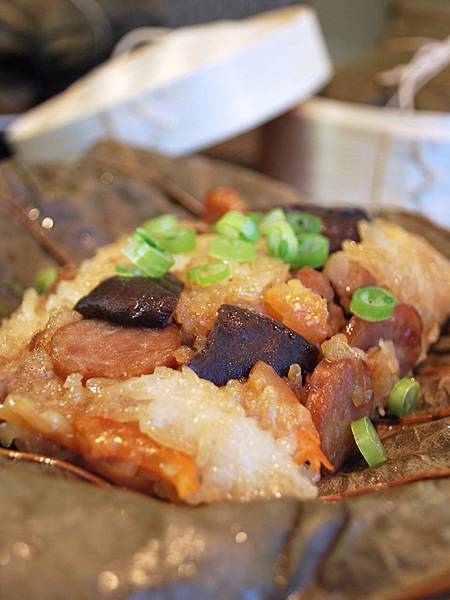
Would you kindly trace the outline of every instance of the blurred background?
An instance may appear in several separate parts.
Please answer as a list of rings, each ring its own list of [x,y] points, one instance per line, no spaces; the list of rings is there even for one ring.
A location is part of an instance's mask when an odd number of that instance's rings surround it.
[[[230,0],[226,2],[213,2],[205,0],[41,0],[1,0],[0,5],[0,114],[4,116],[22,112],[62,90],[69,84],[109,57],[114,46],[125,33],[138,27],[149,26],[178,27],[224,19],[237,19],[285,6],[299,4],[293,0]],[[394,6],[392,0],[313,0],[311,4],[317,12],[332,57],[336,64],[346,64],[371,50]]]
[[[250,167],[292,184],[320,204],[349,204],[371,207],[395,206],[418,212],[448,227],[450,223],[450,47],[450,0],[312,0],[306,3],[287,0],[229,0],[225,3],[202,0],[29,0],[1,0],[0,5],[0,128],[3,133],[21,115],[59,93],[100,65],[110,62],[114,49],[127,33],[142,27],[179,28],[226,19],[244,20],[249,16],[289,6],[308,5],[316,13],[326,50],[333,64],[328,76],[299,96],[297,102],[280,103],[285,109],[275,109],[220,140],[207,138],[191,146],[207,155]],[[399,104],[398,86],[402,81],[401,69],[422,53],[418,69],[410,69],[407,82],[413,89],[406,106]],[[8,145],[2,135],[2,156],[23,150],[19,139]],[[117,83],[112,70],[103,74],[103,79],[112,90]],[[143,145],[151,149],[162,150],[150,135]],[[293,79],[308,76],[307,67],[291,74]],[[58,144],[67,140],[73,133],[59,133]],[[59,113],[70,112],[69,104],[60,104]],[[48,109],[44,116],[48,126],[52,114]],[[46,141],[42,138],[42,153],[45,158]],[[241,106],[245,106],[246,98],[242,90]],[[164,70],[164,58],[162,54],[160,68]],[[98,86],[99,97],[106,92]],[[185,147],[175,154],[186,154]],[[285,60],[280,49],[279,61]]]

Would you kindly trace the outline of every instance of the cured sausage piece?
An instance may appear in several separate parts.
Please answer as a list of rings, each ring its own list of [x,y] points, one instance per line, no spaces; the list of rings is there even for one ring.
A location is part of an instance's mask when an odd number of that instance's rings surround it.
[[[376,285],[376,281],[369,271],[357,263],[348,259],[344,252],[337,252],[329,258],[325,267],[324,272],[331,282],[339,299],[339,303],[349,313],[349,305],[353,294],[358,288],[374,285]]]
[[[377,346],[381,339],[392,340],[399,363],[401,376],[405,375],[415,364],[420,357],[421,349],[422,321],[420,316],[414,307],[404,304],[398,304],[395,308],[392,317],[383,321],[373,322],[365,321],[354,316],[350,320],[345,331],[349,345],[365,350]]]
[[[309,267],[303,267],[295,272],[295,277],[299,279],[303,285],[327,300],[327,302],[332,302],[334,297],[334,291],[327,277],[321,272]]]
[[[346,323],[345,317],[341,307],[334,302],[334,291],[327,276],[322,272],[316,270],[309,267],[303,267],[294,274],[301,282],[306,287],[327,300],[328,314],[328,324],[331,334],[335,334],[342,330]]]
[[[74,422],[75,439],[78,450],[85,461],[101,474],[120,484],[145,491],[150,491],[162,481],[171,484],[176,490],[179,498],[184,498],[198,489],[198,483],[195,464],[191,457],[184,453],[162,445],[140,431],[136,423],[121,423],[108,418],[96,416],[80,416]]]
[[[86,318],[96,318],[106,320],[124,325],[150,327],[166,327],[175,311],[183,285],[174,275],[170,273],[161,278],[139,277],[111,277],[102,282],[87,295],[80,299],[74,309]]]
[[[333,302],[328,304],[328,313],[329,311],[328,320],[328,324],[333,335],[339,332],[343,329],[347,322],[343,311],[341,307]]]
[[[373,395],[370,370],[361,360],[351,359],[342,359],[334,361],[323,359],[315,369],[310,379],[306,405],[309,410],[320,437],[322,451],[335,469],[339,469],[355,447],[353,436],[351,430],[351,422],[363,416],[371,417],[373,410]]]
[[[252,369],[245,387],[241,402],[247,415],[256,419],[262,429],[270,430],[274,438],[287,437],[293,435],[296,440],[296,451],[293,460],[299,464],[309,463],[311,472],[315,475],[320,475],[321,464],[329,470],[333,470],[320,448],[320,438],[309,412],[300,401],[284,379],[277,375],[273,368],[259,360]]]
[[[229,188],[223,187],[219,187],[211,190],[207,193],[204,202],[202,218],[209,223],[213,223],[222,217],[227,211],[232,210],[240,212],[245,212],[246,208],[245,204],[236,192]]]
[[[56,331],[51,341],[50,354],[57,372],[64,377],[72,373],[81,373],[84,380],[93,377],[104,377],[118,380],[153,372],[156,367],[161,365],[175,367],[177,363],[173,353],[181,346],[181,338],[179,328],[173,325],[163,329],[152,329],[125,327],[94,319],[87,319],[66,325]]]

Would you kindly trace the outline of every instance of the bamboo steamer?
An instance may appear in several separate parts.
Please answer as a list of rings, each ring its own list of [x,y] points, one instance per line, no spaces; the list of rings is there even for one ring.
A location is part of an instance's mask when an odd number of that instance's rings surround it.
[[[19,117],[7,131],[7,140],[23,161],[32,162],[56,159],[71,160],[101,138],[111,137],[123,142],[173,155],[187,154],[204,148],[252,128],[288,110],[323,86],[331,74],[331,66],[314,11],[306,6],[296,6],[266,13],[240,21],[226,21],[168,31],[159,36],[154,43],[131,52],[116,56],[71,86],[63,93]]]
[[[353,205],[376,211],[395,207],[423,215],[446,228],[450,228],[450,114],[441,112],[415,111],[406,112],[391,108],[371,106],[315,97],[267,126],[265,138],[264,158],[266,169],[271,175],[295,185],[305,194],[320,203],[331,205]],[[275,153],[274,148],[283,149]]]

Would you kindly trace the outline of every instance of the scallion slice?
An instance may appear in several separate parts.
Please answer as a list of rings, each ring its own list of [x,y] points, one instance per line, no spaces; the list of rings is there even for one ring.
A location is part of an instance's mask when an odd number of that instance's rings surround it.
[[[159,236],[150,233],[142,227],[138,227],[135,231],[133,235],[136,239],[139,239],[145,242],[149,245],[163,252],[165,249],[159,240]]]
[[[164,214],[155,218],[146,221],[140,226],[144,229],[149,233],[155,235],[163,235],[167,233],[176,227],[177,227],[177,220],[175,216],[170,214]]]
[[[386,458],[383,446],[374,426],[368,417],[363,417],[357,420],[356,420],[351,423],[351,429],[356,443],[361,453],[369,466],[373,467],[385,462]]]
[[[159,237],[158,235],[158,240],[165,249],[172,254],[185,253],[191,252],[195,248],[196,242],[196,233],[194,229],[190,227],[176,227]]]
[[[115,268],[117,276],[124,277],[129,277],[146,276],[141,270],[136,267],[130,265],[122,264],[116,264]]]
[[[263,220],[265,215],[261,212],[250,211],[246,213],[249,218],[251,218],[258,227]]]
[[[350,311],[359,318],[369,321],[382,321],[387,319],[393,314],[396,303],[395,297],[389,292],[383,288],[375,286],[368,286],[356,290],[353,295],[350,304]]]
[[[219,282],[227,278],[230,273],[230,268],[228,264],[221,262],[212,262],[210,263],[206,263],[195,266],[188,270],[186,274],[188,281],[194,281],[202,286],[208,286]]]
[[[313,233],[305,232],[297,235],[298,249],[296,256],[290,261],[291,267],[298,268],[306,266],[317,269],[324,265],[329,255],[329,242],[328,238],[318,233]]]
[[[123,249],[123,253],[127,256],[132,263],[146,275],[154,278],[163,276],[172,266],[174,262],[173,258],[165,252],[164,248],[150,235],[139,227],[129,239]]]
[[[223,236],[218,236],[212,243],[209,249],[208,254],[213,257],[218,259],[230,261],[231,260],[242,262],[246,262],[250,261],[255,257],[256,251],[256,244],[236,238],[231,238]]]
[[[298,245],[297,238],[290,224],[286,221],[277,221],[267,227],[266,231],[267,247],[270,255],[279,258],[285,262],[289,263],[297,255],[298,249]]]
[[[277,208],[270,211],[265,215],[260,224],[259,227],[260,230],[263,235],[266,235],[269,228],[275,223],[281,221],[283,222],[287,220],[284,212],[281,208]]]
[[[48,267],[38,271],[35,277],[35,287],[36,291],[40,294],[47,292],[51,285],[56,281],[57,275],[57,269],[52,267]]]
[[[232,238],[241,238],[247,241],[255,242],[259,239],[260,235],[258,228],[254,221],[248,216],[238,211],[230,210],[222,216],[220,220],[216,223],[215,230],[220,234]]]
[[[388,409],[390,413],[400,418],[404,417],[412,411],[415,406],[420,387],[419,383],[414,378],[404,377],[397,382],[392,389],[389,395],[388,405]]]
[[[303,211],[290,211],[286,213],[286,218],[288,222],[292,225],[294,230],[297,233],[309,232],[310,233],[320,233],[322,225],[322,222],[320,218],[310,213]]]

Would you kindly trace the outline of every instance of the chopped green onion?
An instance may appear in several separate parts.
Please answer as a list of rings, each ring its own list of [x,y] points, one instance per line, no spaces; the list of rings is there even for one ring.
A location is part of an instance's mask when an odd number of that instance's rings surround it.
[[[289,262],[294,259],[298,251],[298,244],[296,236],[290,224],[286,221],[278,221],[267,227],[267,245],[269,254],[279,258],[285,262]]]
[[[368,286],[356,290],[353,295],[350,304],[350,311],[359,318],[369,321],[382,321],[387,319],[393,314],[396,303],[395,297],[389,292],[383,288],[375,286]]]
[[[144,276],[144,274],[141,270],[136,267],[128,265],[122,264],[117,264],[115,268],[116,272],[117,275],[123,277],[131,277]]]
[[[390,413],[400,418],[404,417],[412,411],[416,403],[419,391],[420,385],[414,378],[404,377],[397,382],[392,389],[389,396],[388,409]]]
[[[158,240],[165,249],[172,254],[185,253],[192,251],[195,247],[196,243],[196,233],[194,229],[190,227],[177,227],[172,230],[159,237]]]
[[[146,221],[140,226],[144,229],[149,233],[155,235],[163,235],[167,233],[176,227],[177,227],[177,220],[175,216],[170,214],[164,214],[160,216]]]
[[[255,257],[256,251],[256,244],[242,240],[241,239],[219,236],[211,244],[208,254],[213,257],[223,260],[233,260],[243,262],[251,261]]]
[[[363,417],[357,420],[356,420],[351,423],[351,429],[356,443],[361,453],[369,466],[373,467],[385,462],[386,458],[383,446],[374,426],[368,417]]]
[[[314,268],[321,268],[325,263],[329,254],[329,242],[328,238],[318,233],[314,233],[304,232],[306,233],[301,233],[297,236],[298,246],[298,250],[296,256],[289,262],[294,268],[298,268],[306,266]]]
[[[230,210],[222,216],[220,220],[216,224],[215,228],[218,233],[225,236],[233,238],[241,238],[245,240],[254,242],[259,239],[260,235],[257,225],[254,222],[249,216],[234,210]]]
[[[35,287],[36,291],[40,294],[47,292],[51,285],[56,281],[57,275],[57,269],[52,267],[48,267],[41,270],[36,274],[35,279]]]
[[[164,275],[171,267],[174,263],[173,258],[165,252],[163,247],[151,236],[145,232],[142,228],[138,228],[135,232],[129,239],[123,249],[123,253],[128,257],[131,262],[147,276],[156,278]]]
[[[314,215],[310,213],[303,211],[291,211],[286,213],[286,219],[293,227],[296,233],[310,232],[308,233],[320,233],[322,225],[321,219]]]
[[[133,235],[138,239],[138,238],[149,245],[161,251],[162,252],[166,250],[159,240],[159,235],[158,237],[154,234],[149,233],[147,230],[142,227],[138,227],[135,231]]]
[[[251,211],[246,213],[249,218],[251,218],[258,227],[264,218],[264,213],[260,212]]]
[[[228,264],[221,262],[214,262],[210,263],[206,263],[195,266],[188,270],[186,274],[188,281],[194,281],[202,286],[208,286],[226,279],[230,273],[230,268]]]
[[[281,221],[283,222],[287,220],[284,212],[281,208],[277,208],[268,212],[264,217],[261,222],[259,226],[260,230],[263,235],[266,235],[268,228],[275,223]]]

